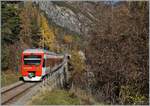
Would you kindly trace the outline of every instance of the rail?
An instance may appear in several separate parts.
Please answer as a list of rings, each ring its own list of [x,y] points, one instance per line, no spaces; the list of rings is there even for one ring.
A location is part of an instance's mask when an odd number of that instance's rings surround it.
[[[8,103],[12,101],[12,99],[14,99],[22,94],[29,89],[33,87],[36,83],[25,83],[23,82],[15,85],[12,85],[14,86],[8,89],[4,90],[1,91],[1,98],[2,96],[1,104],[3,105]]]

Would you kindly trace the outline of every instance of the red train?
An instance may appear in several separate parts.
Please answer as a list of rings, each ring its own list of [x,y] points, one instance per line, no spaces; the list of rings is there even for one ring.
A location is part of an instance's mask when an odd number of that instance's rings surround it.
[[[60,64],[63,60],[64,59],[64,55],[59,55],[55,53],[47,51],[48,50],[38,49],[25,49],[27,50],[23,51],[22,56],[21,63],[22,61],[21,66],[21,73],[24,81],[41,81],[43,77],[47,75],[50,71],[50,69],[56,65]]]

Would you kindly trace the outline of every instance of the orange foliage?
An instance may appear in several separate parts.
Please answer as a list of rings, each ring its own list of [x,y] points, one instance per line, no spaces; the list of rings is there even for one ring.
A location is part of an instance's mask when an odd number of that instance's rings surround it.
[[[72,36],[68,35],[65,35],[64,38],[64,43],[69,44],[73,42],[73,40]]]

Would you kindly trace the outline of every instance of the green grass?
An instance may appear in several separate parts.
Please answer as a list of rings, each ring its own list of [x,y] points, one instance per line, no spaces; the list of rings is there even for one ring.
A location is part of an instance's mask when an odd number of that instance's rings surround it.
[[[14,83],[18,81],[19,81],[19,77],[21,76],[20,73],[16,73],[12,71],[8,71],[4,72],[1,72],[1,87],[3,87]]]
[[[31,102],[28,104],[33,105],[61,105],[59,104],[64,105],[79,105],[80,103],[79,98],[77,98],[74,94],[64,90],[60,90],[56,89],[58,90],[48,91],[40,92],[38,96],[37,94],[36,96],[32,98]]]

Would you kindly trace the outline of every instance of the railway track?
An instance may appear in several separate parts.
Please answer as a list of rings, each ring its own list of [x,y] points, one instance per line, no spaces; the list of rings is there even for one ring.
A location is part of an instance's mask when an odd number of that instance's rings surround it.
[[[30,82],[24,82],[20,81],[16,83],[7,87],[2,88],[1,91],[1,104],[3,105],[8,104],[15,101],[16,98],[17,100],[17,97],[22,96],[20,95],[24,95],[22,94],[28,91],[28,90],[37,84],[38,83]]]
[[[64,68],[66,64],[64,64],[68,61],[65,61],[60,64],[52,68],[51,73],[49,73],[50,76],[45,80],[41,82],[27,82],[19,81],[9,86],[1,88],[1,105],[17,104],[16,105],[26,104],[26,103],[29,99],[30,98],[37,93],[40,89],[46,87],[44,86],[48,86],[48,89],[52,89],[62,82],[63,79],[61,75],[60,77],[60,74],[63,74]]]

